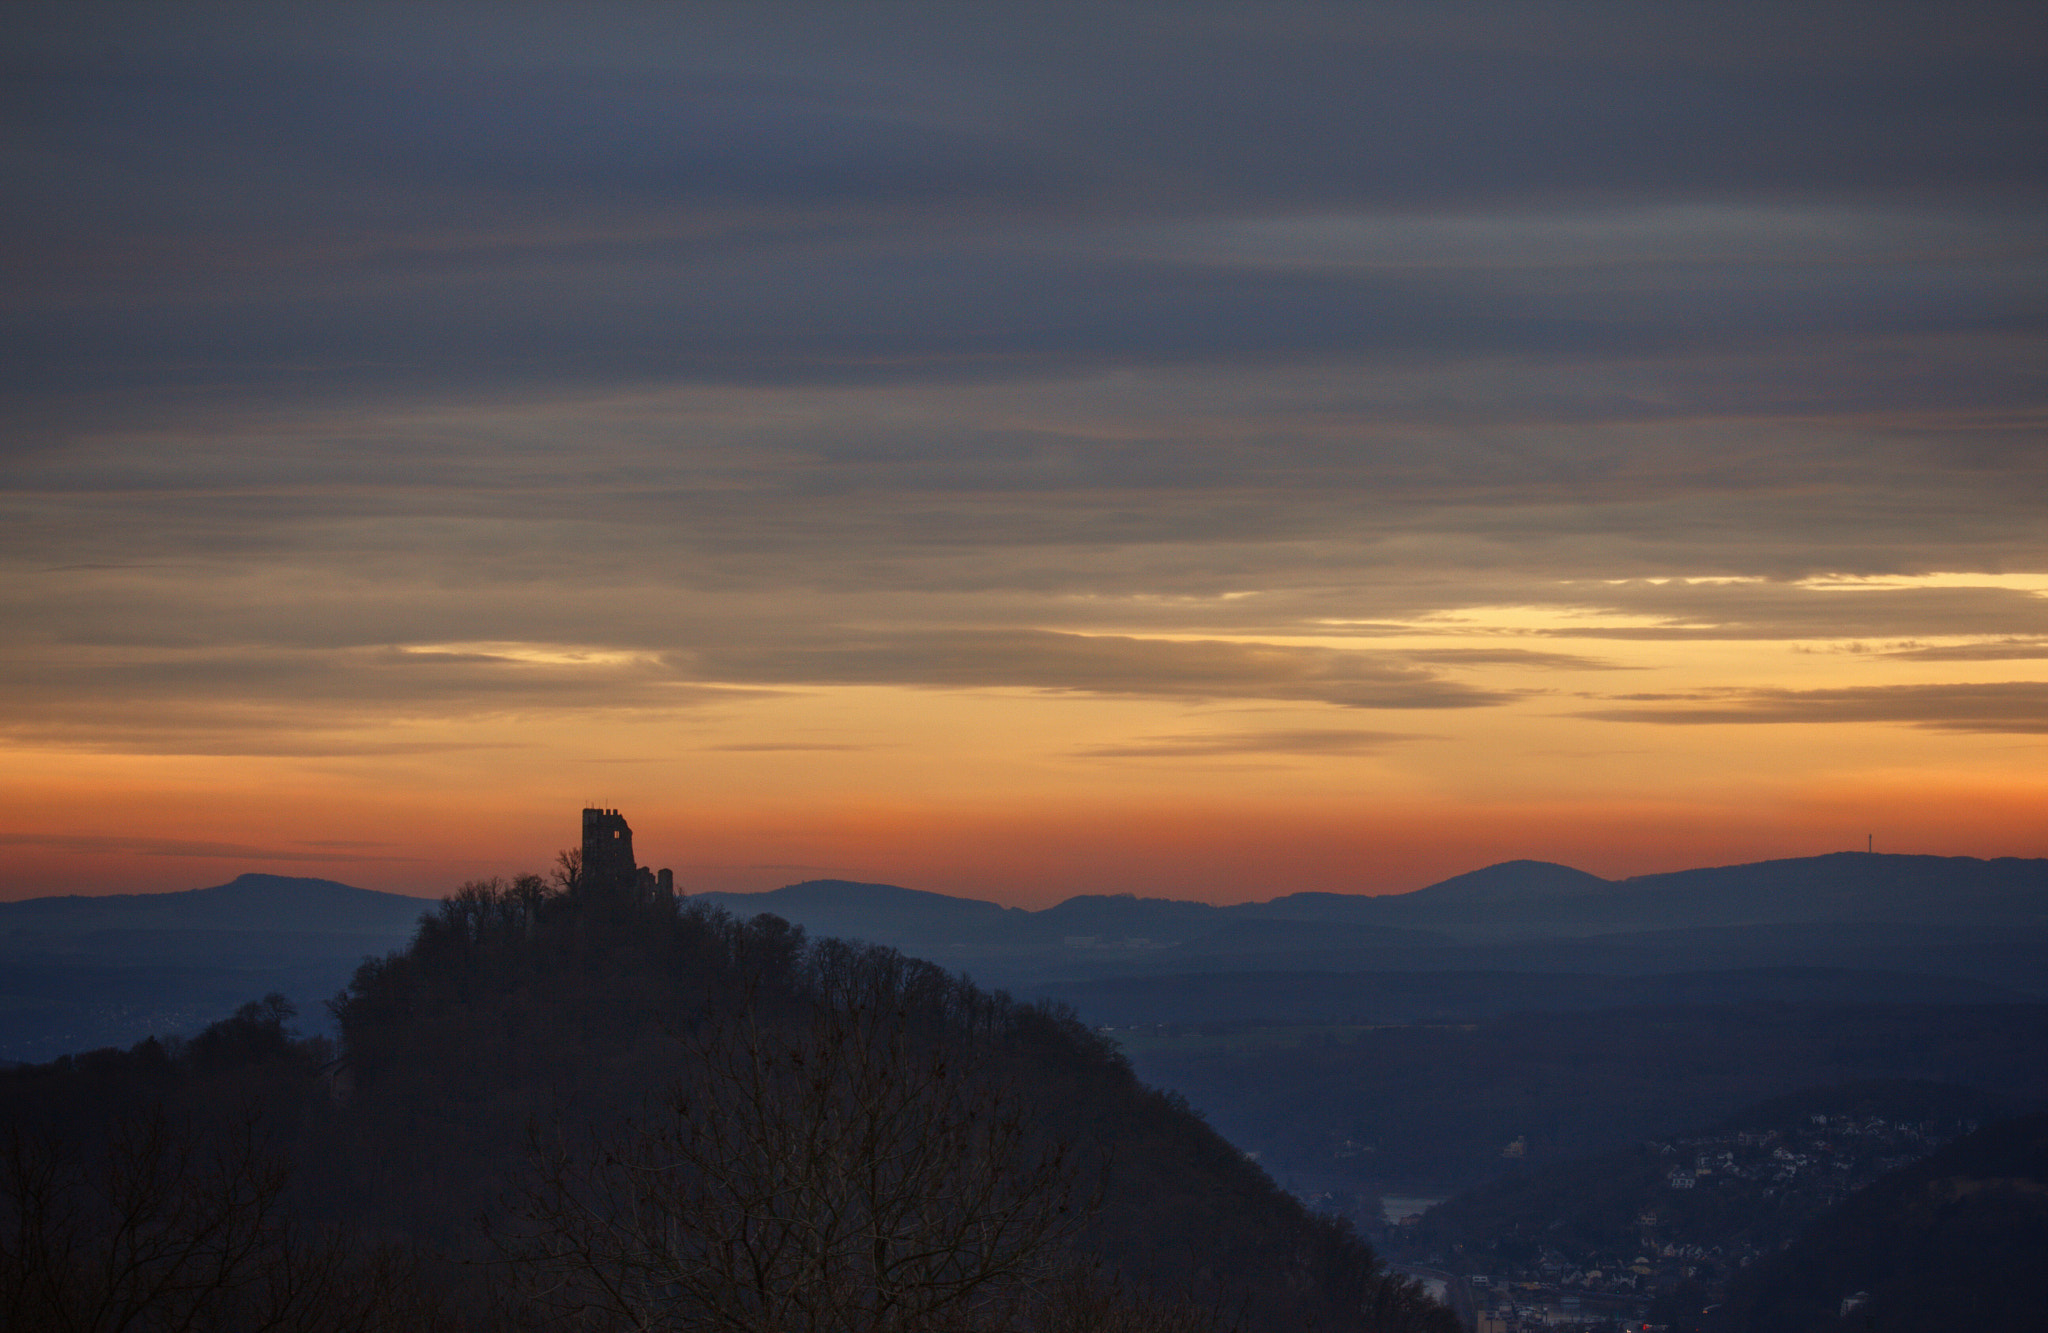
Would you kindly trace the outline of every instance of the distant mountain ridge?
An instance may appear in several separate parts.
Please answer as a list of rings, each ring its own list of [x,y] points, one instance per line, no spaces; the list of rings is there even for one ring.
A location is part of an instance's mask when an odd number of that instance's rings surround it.
[[[435,901],[363,889],[329,880],[251,873],[222,885],[171,893],[52,897],[0,903],[0,1059],[45,1060],[66,1052],[133,1043],[145,1036],[196,1031],[244,1002],[275,990],[295,1001],[308,1028],[321,1026],[324,1001],[344,984],[363,958],[404,946]]]
[[[0,902],[0,932],[19,931],[54,933],[111,930],[237,930],[306,932],[385,933],[395,926],[408,927],[439,901],[365,889],[326,879],[246,873],[226,884],[177,892],[94,896],[69,895]]]
[[[1315,892],[1227,906],[1126,895],[1082,895],[1036,912],[890,886],[819,880],[762,893],[706,893],[695,898],[746,915],[766,910],[825,933],[887,931],[927,941],[993,928],[1005,934],[988,945],[1093,938],[1096,944],[1141,940],[1156,946],[1185,943],[1251,921],[1329,922],[1382,928],[1386,943],[1429,944],[1431,932],[1469,940],[1534,935],[1572,935],[1817,923],[1976,924],[2048,928],[2048,860],[1918,856],[1848,852],[1608,880],[1568,866],[1526,859],[1497,864],[1403,894],[1371,896]]]
[[[2048,997],[2048,861],[1843,853],[1609,880],[1570,867],[1531,859],[1499,863],[1404,894],[1376,896],[1307,891],[1227,906],[1124,894],[1087,894],[1038,911],[881,883],[815,880],[760,893],[702,893],[690,899],[746,918],[769,911],[815,934],[883,944],[1024,994],[1084,996],[1086,983],[1125,976],[1158,982],[1158,1001],[1191,993],[1175,976],[1291,973],[1647,976],[1785,968],[1829,969],[1840,977],[1834,993],[1882,998],[1900,973],[1961,979]],[[45,898],[0,904],[0,1057],[135,1040],[174,1019],[145,1017],[113,1000],[107,967],[189,969],[195,997],[204,971],[206,1005],[238,974],[251,995],[278,988],[314,1012],[363,958],[403,946],[434,901],[358,888],[330,880],[248,873],[227,884],[177,893]],[[1812,983],[1786,980],[1773,993],[1811,992]],[[57,987],[51,967],[75,969],[73,982]],[[1583,992],[1544,983],[1529,995]],[[163,1012],[198,1013],[196,998]]]
[[[1604,882],[1576,871],[1562,879],[1543,863],[1510,863],[1397,898],[1398,911],[1430,916],[1438,927],[1453,924],[1449,904],[1486,905],[1493,913],[1490,925],[1609,930],[1838,921],[1945,924],[1965,920],[2048,927],[2048,859],[1955,857],[1839,852],[1819,856],[1669,872]],[[1443,895],[1443,889],[1483,876],[1477,892]],[[1498,873],[1514,866],[1530,866],[1506,886]]]
[[[1480,904],[1499,905],[1532,901],[1581,898],[1614,890],[1619,883],[1562,864],[1519,858],[1465,873],[1396,897],[1410,904]]]
[[[1231,905],[1120,894],[1082,894],[1037,911],[889,884],[839,880],[807,881],[761,892],[706,892],[690,898],[749,916],[766,910],[826,934],[902,933],[936,941],[1002,931],[1009,942],[1083,938],[1180,942],[1247,921],[1343,923],[1384,928],[1386,940],[1425,943],[1414,932],[1587,932],[1833,922],[1954,924],[1973,920],[2048,927],[2048,859],[1946,857],[1842,852],[1818,856],[1660,873],[1610,880],[1561,864],[1526,859],[1498,863],[1405,893],[1380,895],[1305,892]],[[379,932],[411,921],[436,900],[362,889],[331,880],[250,873],[222,885],[173,893],[48,897],[0,903],[0,930],[198,929]]]

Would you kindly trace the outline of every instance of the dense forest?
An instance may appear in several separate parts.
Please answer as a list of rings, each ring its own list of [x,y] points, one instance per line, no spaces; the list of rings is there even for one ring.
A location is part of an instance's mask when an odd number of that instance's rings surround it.
[[[81,1330],[474,1328],[869,1330],[1452,1330],[1456,1321],[1383,1265],[1342,1223],[1309,1215],[1175,1097],[1142,1086],[1117,1050],[1058,1007],[1018,1003],[894,951],[814,939],[772,915],[741,922],[720,911],[582,882],[568,863],[555,878],[470,884],[424,917],[409,948],[365,963],[333,1006],[340,1042],[300,1038],[282,999],[252,1003],[188,1041],[154,1040],[0,1074],[1,1323]]]

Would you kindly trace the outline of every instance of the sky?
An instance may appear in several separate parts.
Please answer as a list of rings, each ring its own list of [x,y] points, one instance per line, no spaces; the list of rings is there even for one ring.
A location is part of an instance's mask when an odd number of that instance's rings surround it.
[[[186,889],[261,870],[425,895],[551,863],[590,804],[624,811],[641,857],[693,892],[852,877],[1038,907],[1084,892],[1247,902],[1301,890],[1400,892],[1511,857],[1562,861],[1608,877],[1843,850],[2048,857],[2048,46],[2032,4],[353,5],[67,4],[10,6],[0,63],[0,897]]]

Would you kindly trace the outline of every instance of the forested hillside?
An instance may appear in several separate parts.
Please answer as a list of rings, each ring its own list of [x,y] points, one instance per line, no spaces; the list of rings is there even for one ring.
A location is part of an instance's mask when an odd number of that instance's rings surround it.
[[[1390,1274],[1341,1225],[1309,1215],[1173,1097],[1143,1088],[1116,1051],[1061,1010],[1015,1003],[894,952],[809,939],[786,923],[532,879],[468,886],[426,917],[409,949],[366,964],[335,1005],[342,1045],[293,1039],[286,1006],[254,1005],[188,1043],[146,1043],[5,1075],[7,1234],[52,1239],[9,1249],[8,1325],[116,1328],[115,1312],[182,1296],[196,1327],[368,1328],[405,1326],[790,1329],[1450,1329],[1449,1316]]]
[[[1213,1037],[1131,1041],[1132,1057],[1143,1078],[1184,1092],[1233,1141],[1255,1152],[1278,1175],[1306,1188],[1453,1194],[1511,1171],[1607,1152],[1618,1146],[1687,1130],[1761,1100],[1823,1085],[1899,1079],[1952,1083],[2027,1101],[2048,1101],[2048,1005],[1743,1003],[1645,1006],[1570,1013],[1517,1013],[1465,1023],[1244,1030]]]
[[[1924,1329],[1968,1329],[1978,1333],[2035,1333],[2048,1325],[2048,1291],[2041,1282],[2042,1262],[2048,1255],[2048,1115],[2034,1114],[1993,1123],[1849,1197],[1792,1245],[1738,1282],[1726,1307],[1678,1327],[1723,1333],[1912,1333]]]

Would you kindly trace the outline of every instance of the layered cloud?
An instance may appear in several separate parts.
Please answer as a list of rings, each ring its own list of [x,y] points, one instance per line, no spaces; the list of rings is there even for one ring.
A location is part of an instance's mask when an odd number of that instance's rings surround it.
[[[1191,735],[1142,737],[1127,743],[1086,748],[1078,752],[1083,757],[1105,759],[1155,759],[1178,760],[1243,757],[1270,757],[1293,756],[1316,757],[1366,755],[1380,752],[1391,746],[1420,738],[1413,733],[1371,731],[1327,728],[1302,730],[1237,732]]]
[[[196,791],[234,760],[319,782],[445,793],[509,772],[623,771],[651,752],[694,756],[643,789],[685,807],[859,790],[906,809],[954,799],[1172,803],[1192,774],[1273,758],[1304,802],[1429,795],[1452,828],[1471,802],[1540,804],[1574,785],[1685,804],[1786,730],[1673,724],[1813,722],[1865,749],[1773,761],[1816,791],[1873,766],[2005,773],[1988,746],[2039,731],[2032,664],[2048,657],[2048,427],[2043,69],[2027,8],[1992,3],[1912,9],[1477,4],[974,7],[528,10],[501,24],[452,6],[328,12],[31,4],[1,38],[0,158],[14,183],[0,223],[0,780],[26,792],[55,763],[84,791]],[[859,863],[794,844],[725,850],[734,865]],[[1545,755],[1681,754],[1659,768],[1593,759],[1560,776]]]
[[[1286,645],[1083,635],[1030,631],[866,635],[842,631],[829,642],[765,652],[714,650],[689,655],[688,670],[708,678],[802,684],[903,684],[941,688],[1013,688],[1172,697],[1281,700],[1375,709],[1455,709],[1502,704],[1513,696],[1460,683],[1385,655]]]
[[[47,849],[75,855],[112,854],[215,860],[232,858],[284,863],[352,863],[406,861],[410,857],[382,855],[363,848],[331,849],[204,841],[198,840],[110,835],[67,835],[0,833],[0,847]]]
[[[1703,34],[1703,14],[1662,6],[1626,45],[1609,36],[1618,15],[1584,9],[1535,26],[1500,12],[1419,26],[1387,12],[1282,6],[1284,13],[1210,21],[1166,8],[1085,17],[1089,41],[1046,43],[1036,19],[903,9],[850,33],[819,11],[755,30],[710,15],[561,15],[531,37],[436,68],[433,12],[203,23],[136,13],[110,53],[103,23],[52,7],[16,39],[9,159],[21,190],[7,219],[11,388],[33,398],[149,394],[297,397],[311,388],[419,394],[465,385],[575,388],[666,379],[773,383],[1006,377],[1112,366],[1360,356],[1601,358],[1743,350],[1769,338],[1810,357],[1816,341],[2037,329],[2038,312],[2014,277],[2038,281],[2038,79],[1995,8],[1949,9],[1872,37],[1861,56],[1759,11],[1753,45]]]
[[[1610,721],[1652,722],[1661,724],[1890,723],[1951,732],[2048,734],[2048,681],[2011,681],[1983,684],[1887,685],[1804,690],[1757,688],[1682,695],[1621,696],[1627,706],[1586,711],[1583,716]]]

